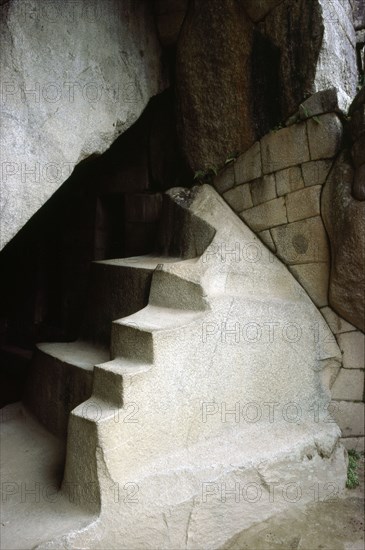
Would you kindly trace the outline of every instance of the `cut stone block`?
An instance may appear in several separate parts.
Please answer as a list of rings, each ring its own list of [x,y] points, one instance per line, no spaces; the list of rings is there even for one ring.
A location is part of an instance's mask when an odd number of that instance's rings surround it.
[[[254,207],[240,213],[240,217],[244,220],[253,231],[260,231],[287,223],[286,211],[284,198],[279,198]]]
[[[299,108],[299,115],[302,120],[304,120],[320,114],[332,112],[339,110],[338,104],[337,89],[335,88],[331,88],[326,90],[321,91],[314,94],[301,104]]]
[[[322,372],[322,380],[325,385],[330,391],[340,371],[341,367],[341,363],[332,359],[326,360]]]
[[[313,186],[288,194],[286,198],[286,202],[288,221],[291,222],[313,217],[320,215],[320,204],[321,186]]]
[[[266,174],[309,161],[310,157],[305,123],[300,123],[280,130],[276,132],[272,132],[263,137],[261,141],[262,160],[263,168],[263,173]]]
[[[338,315],[329,307],[324,307],[320,310],[325,319],[328,325],[334,334],[338,334],[346,332],[356,331],[358,329],[343,319]]]
[[[304,183],[300,167],[297,166],[279,171],[275,173],[277,195],[281,196],[304,187]]]
[[[261,147],[260,142],[256,142],[253,146],[244,153],[238,157],[234,164],[235,180],[236,184],[241,184],[259,178],[262,174],[261,151]]]
[[[339,346],[343,355],[343,364],[344,368],[353,369],[362,369],[365,367],[364,358],[364,354],[365,336],[362,332],[358,331],[353,331],[355,332],[350,332],[339,334],[337,338]]]
[[[318,185],[323,185],[326,180],[332,165],[332,160],[318,160],[306,163],[302,165],[302,171],[304,182],[306,187]]]
[[[251,197],[249,184],[243,184],[228,191],[223,194],[223,196],[226,201],[232,208],[236,212],[240,212],[247,209],[252,208],[253,204]]]
[[[308,263],[325,262],[329,262],[329,249],[327,236],[320,216],[288,224],[284,226],[273,228],[271,233],[276,246],[278,255],[284,262],[292,265]]]
[[[268,247],[271,251],[276,252],[276,247],[272,238],[271,234],[269,230],[265,230],[259,233],[258,234],[258,235],[261,239]]]
[[[365,438],[363,437],[349,437],[345,438],[341,438],[340,440],[347,450],[349,450],[353,449],[360,453],[360,452],[364,452],[365,448]]]
[[[345,401],[332,401],[329,411],[341,429],[343,437],[358,436],[364,436],[364,403]]]
[[[213,185],[218,193],[222,194],[227,191],[233,187],[235,182],[234,179],[234,167],[232,163],[223,169],[213,180]]]
[[[311,160],[316,160],[334,157],[338,152],[341,146],[343,131],[342,123],[336,114],[325,114],[318,117],[318,121],[311,119],[307,121],[308,136]]]
[[[274,174],[270,174],[258,179],[253,181],[250,185],[253,204],[256,205],[272,200],[276,198],[276,191],[275,178]]]
[[[303,264],[295,266],[291,266],[290,270],[309,295],[318,308],[327,305],[328,301],[329,268],[329,265],[326,261],[321,263],[315,263]]]
[[[364,392],[364,371],[362,370],[348,369],[342,368],[339,373],[332,387],[331,395],[333,399],[356,401],[362,401]]]

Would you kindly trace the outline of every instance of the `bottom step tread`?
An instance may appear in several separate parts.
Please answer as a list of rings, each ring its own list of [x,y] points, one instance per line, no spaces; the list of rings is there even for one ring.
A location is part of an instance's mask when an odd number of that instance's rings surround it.
[[[37,344],[37,348],[44,353],[49,355],[63,362],[88,370],[93,370],[95,365],[106,362],[110,359],[110,351],[106,348],[81,340],[69,343],[43,343]]]

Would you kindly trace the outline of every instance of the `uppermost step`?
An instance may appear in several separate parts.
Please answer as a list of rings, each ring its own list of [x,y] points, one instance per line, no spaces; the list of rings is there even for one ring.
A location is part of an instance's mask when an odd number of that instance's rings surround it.
[[[201,256],[210,244],[213,239],[215,234],[215,230],[209,223],[193,214],[189,208],[192,201],[193,191],[181,188],[175,188],[168,191],[163,197],[162,213],[157,238],[157,252],[163,256],[170,256],[179,257],[182,259],[189,259]]]

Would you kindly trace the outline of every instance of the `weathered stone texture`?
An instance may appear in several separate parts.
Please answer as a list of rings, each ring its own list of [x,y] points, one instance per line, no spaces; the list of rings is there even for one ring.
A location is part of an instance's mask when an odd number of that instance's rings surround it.
[[[348,332],[339,334],[337,338],[339,346],[343,355],[343,364],[344,368],[351,369],[360,369],[365,368],[365,361],[364,352],[365,342],[365,338],[364,334],[358,331]]]
[[[236,184],[244,183],[255,179],[260,177],[262,173],[261,158],[261,149],[260,142],[256,142],[250,149],[238,157],[234,164],[235,178]]]
[[[252,21],[257,22],[261,20],[271,11],[284,0],[244,0],[244,5],[245,9]]]
[[[355,46],[356,40],[352,17],[352,12],[351,5],[349,0],[319,0],[323,16],[323,20],[325,21],[323,39],[319,57],[316,65],[315,86],[315,91],[324,90],[334,87],[338,90],[338,98],[339,106],[342,110],[347,111],[352,99],[355,95],[358,78],[357,72],[356,53]]]
[[[365,133],[365,104],[363,104],[351,115],[350,124],[351,137],[353,141],[354,141],[360,137],[361,135]]]
[[[227,166],[218,173],[218,175],[214,177],[213,181],[213,185],[218,193],[222,194],[233,187],[235,182],[234,167],[232,163]]]
[[[309,152],[306,129],[305,123],[301,123],[287,128],[284,128],[276,132],[272,132],[263,137],[261,141],[263,172],[265,174],[273,172],[311,160]]]
[[[346,437],[355,436],[364,436],[364,403],[344,401],[333,401],[331,406],[329,409],[334,419],[341,429],[342,435]]]
[[[329,307],[325,307],[320,310],[331,330],[335,334],[339,334],[341,333],[355,331],[357,327],[355,327],[343,319],[339,316]]]
[[[355,449],[358,453],[363,452],[364,452],[365,448],[365,438],[363,437],[344,437],[340,439],[341,442],[347,450]]]
[[[251,106],[253,92],[248,74],[250,74],[250,60],[253,36],[253,25],[243,9],[241,4],[232,0],[211,0],[208,5],[201,2],[191,2],[178,41],[176,66],[178,130],[184,155],[193,171],[203,168],[210,164],[219,165],[235,151],[246,151],[254,142],[256,137]]]
[[[243,184],[232,189],[224,193],[223,196],[226,201],[232,208],[236,212],[240,212],[247,209],[252,207],[253,205],[250,192],[249,184]]]
[[[276,248],[270,232],[269,230],[265,230],[263,231],[258,233],[258,235],[261,239],[268,247],[271,251],[276,252]]]
[[[365,202],[355,200],[351,194],[354,172],[347,156],[344,152],[338,159],[323,189],[322,198],[322,214],[331,245],[331,268],[329,298],[331,307],[347,321],[364,331],[365,325],[365,279],[364,275],[365,255]]]
[[[300,167],[293,167],[286,169],[282,170],[275,173],[277,195],[281,196],[297,190],[304,187],[304,184],[302,174]]]
[[[305,163],[301,166],[305,185],[306,187],[316,185],[323,185],[326,180],[332,165],[332,160],[318,160]]]
[[[271,231],[279,256],[284,262],[292,265],[308,263],[327,262],[329,259],[329,254],[327,236],[320,216],[274,228]]]
[[[159,38],[163,46],[167,46],[168,47],[176,44],[187,9],[188,0],[155,0],[154,7]]]
[[[362,135],[354,144],[352,148],[352,156],[355,166],[358,167],[365,163],[365,135]]]
[[[260,231],[281,225],[287,223],[286,211],[285,206],[285,202],[283,198],[278,198],[262,204],[245,211],[241,212],[240,217],[247,223],[249,227],[255,231]]]
[[[350,17],[348,0],[333,0],[329,10],[327,0],[292,0],[253,2],[249,1],[213,0],[208,4],[201,2],[191,2],[178,40],[177,57],[177,85],[179,132],[184,153],[192,170],[202,169],[210,164],[220,164],[235,151],[244,152],[259,138],[297,111],[300,103],[304,102],[300,115],[304,118],[326,112],[347,108],[356,89],[357,74],[354,31]],[[283,164],[269,171],[284,168]],[[252,22],[259,20],[260,24],[255,26]],[[317,92],[315,96],[306,100],[308,96]]]
[[[296,221],[320,215],[320,197],[322,186],[315,186],[296,191],[287,195],[286,202],[288,222]]]
[[[363,0],[354,0],[353,16],[354,22],[354,26],[356,30],[359,29],[365,28],[365,12]]]
[[[77,163],[93,154],[104,152],[119,135],[130,127],[140,115],[151,97],[161,91],[166,84],[161,78],[160,50],[149,2],[84,0],[61,3],[57,0],[20,2],[11,0],[1,6],[1,80],[4,87],[1,99],[2,127],[0,144],[2,157],[0,247],[6,244],[69,176]]]
[[[341,400],[358,401],[362,401],[364,390],[364,371],[360,370],[350,370],[343,368],[340,371],[331,389],[332,398]]]
[[[333,114],[326,114],[314,119],[307,120],[308,137],[310,150],[311,160],[319,160],[334,157],[340,149],[341,145],[343,131],[342,124],[337,115]]]
[[[270,174],[258,179],[253,181],[250,185],[253,204],[256,205],[272,200],[276,198],[276,185],[275,178],[274,174]]]
[[[362,164],[361,166],[356,169],[354,177],[353,188],[352,186],[352,191],[354,198],[360,201],[364,201],[365,199],[365,164]]]
[[[325,261],[320,263],[312,263],[299,265],[290,267],[290,270],[309,295],[317,307],[325,306],[328,302],[329,265]]]
[[[271,11],[264,21],[264,32],[280,50],[281,54],[280,76],[281,86],[281,108],[284,120],[295,111],[306,94],[317,91],[314,84],[317,62],[320,52],[324,28],[319,2],[312,0],[299,0],[295,2],[287,0]]]
[[[338,102],[337,91],[335,87],[315,93],[306,100],[299,105],[299,115],[300,119],[305,120],[314,116],[320,115],[326,113],[335,112],[339,109]]]

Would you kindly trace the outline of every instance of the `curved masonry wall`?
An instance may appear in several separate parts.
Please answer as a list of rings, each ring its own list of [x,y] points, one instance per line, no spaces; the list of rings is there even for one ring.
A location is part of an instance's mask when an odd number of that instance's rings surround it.
[[[231,207],[261,239],[273,253],[280,258],[307,292],[314,303],[320,310],[332,332],[327,334],[316,333],[314,337],[337,341],[342,353],[342,364],[334,363],[327,369],[328,383],[332,393],[332,413],[342,431],[343,441],[347,448],[364,449],[364,334],[339,316],[329,307],[328,298],[330,266],[330,251],[328,239],[321,215],[321,191],[336,157],[342,146],[344,130],[337,104],[336,90],[332,89],[313,95],[301,105],[298,113],[287,121],[287,126],[269,133],[221,171],[214,179],[213,185]]]

